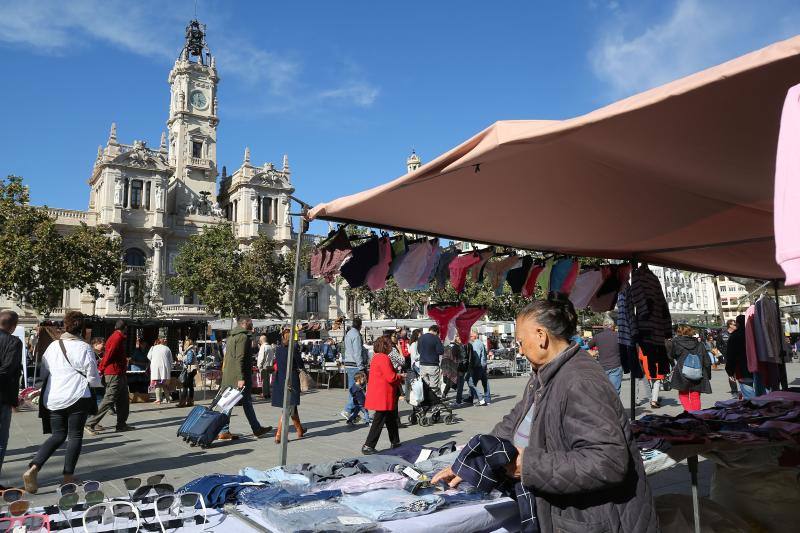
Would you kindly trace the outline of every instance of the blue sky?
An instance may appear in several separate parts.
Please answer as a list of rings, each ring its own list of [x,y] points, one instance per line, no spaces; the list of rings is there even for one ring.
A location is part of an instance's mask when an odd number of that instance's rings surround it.
[[[219,90],[218,164],[232,170],[240,166],[245,146],[251,147],[253,163],[279,162],[284,152],[289,155],[298,196],[313,204],[373,186],[405,173],[404,159],[414,147],[425,162],[500,119],[559,119],[581,114],[613,101],[800,33],[800,6],[794,1],[601,1],[410,1],[399,3],[366,1],[248,2],[198,0],[198,18],[209,27],[207,39],[222,79]],[[0,63],[3,126],[0,130],[0,173],[23,175],[31,188],[33,203],[84,210],[88,201],[87,182],[98,144],[105,144],[111,121],[116,121],[120,142],[143,139],[156,146],[166,121],[169,96],[166,77],[183,41],[183,31],[194,12],[194,1],[5,0],[0,6]]]

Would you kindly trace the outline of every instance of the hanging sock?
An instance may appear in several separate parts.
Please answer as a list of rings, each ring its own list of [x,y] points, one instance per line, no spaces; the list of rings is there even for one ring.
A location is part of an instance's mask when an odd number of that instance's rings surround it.
[[[531,270],[531,266],[533,265],[533,259],[530,255],[522,257],[521,266],[511,269],[506,276],[506,280],[509,284],[513,293],[518,294],[521,292]]]
[[[539,277],[544,270],[544,265],[538,264],[532,267],[530,271],[522,289],[522,293],[524,297],[528,298],[532,298],[535,294],[535,290],[537,283]]]
[[[463,290],[466,282],[466,278],[469,268],[477,264],[481,259],[477,253],[473,252],[472,254],[457,257],[450,262],[449,266],[450,278],[450,283],[459,295]]]
[[[375,237],[360,245],[353,249],[351,255],[350,259],[341,266],[341,273],[351,288],[357,288],[363,286],[366,280],[367,275],[371,268],[378,264],[380,258],[379,247],[379,239]]]
[[[448,303],[446,304],[429,304],[427,310],[428,316],[436,322],[439,327],[439,336],[443,342],[448,336],[448,329],[455,318],[465,311],[465,307],[463,303],[454,304]]]
[[[491,261],[486,264],[484,268],[485,275],[488,276],[490,283],[495,291],[496,296],[502,294],[502,290],[508,274],[509,270],[521,266],[521,259],[516,256],[512,256],[496,261]]]
[[[381,289],[385,286],[392,259],[392,251],[390,241],[388,237],[381,237],[379,244],[379,262],[368,271],[366,278],[366,285],[373,291]]]
[[[455,317],[455,326],[459,337],[462,343],[469,342],[469,337],[471,329],[475,322],[477,321],[485,315],[487,311],[485,307],[474,306],[469,306],[460,314]]]
[[[550,276],[552,268],[554,263],[553,259],[548,259],[545,263],[543,270],[540,274],[538,278],[537,285],[540,287],[545,298],[547,298],[550,291]]]

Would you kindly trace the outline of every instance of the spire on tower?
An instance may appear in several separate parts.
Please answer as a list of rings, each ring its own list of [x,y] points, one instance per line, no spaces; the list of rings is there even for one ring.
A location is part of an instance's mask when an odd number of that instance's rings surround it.
[[[160,142],[160,146],[159,150],[163,152],[167,150],[166,132],[162,131],[161,136]]]
[[[289,175],[291,172],[289,165],[288,159],[288,155],[284,153],[282,164],[282,171],[285,175]]]
[[[117,144],[117,132],[116,123],[112,122],[111,126],[108,140],[108,144]]]
[[[421,165],[421,161],[419,157],[416,153],[414,149],[412,149],[412,154],[408,157],[407,162],[407,172],[409,173],[414,171],[418,169]]]
[[[249,147],[247,147],[245,148],[244,157],[244,163],[245,165],[249,165],[251,156]]]
[[[98,162],[99,163],[103,156],[103,149],[102,145],[98,145],[96,161],[95,162],[95,166]]]

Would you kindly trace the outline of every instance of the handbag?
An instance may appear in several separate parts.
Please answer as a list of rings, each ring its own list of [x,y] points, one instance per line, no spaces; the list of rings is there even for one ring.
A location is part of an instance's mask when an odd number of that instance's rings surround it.
[[[89,389],[91,401],[91,405],[87,405],[87,410],[90,415],[96,415],[98,412],[98,405],[96,392],[89,384],[87,376],[85,373],[79,370],[72,365],[67,355],[63,341],[59,338],[58,342],[64,357],[68,365],[86,380],[87,388]]]
[[[301,392],[307,392],[311,389],[316,387],[317,385],[315,381],[306,370],[300,370],[299,376],[300,380],[300,388]]]

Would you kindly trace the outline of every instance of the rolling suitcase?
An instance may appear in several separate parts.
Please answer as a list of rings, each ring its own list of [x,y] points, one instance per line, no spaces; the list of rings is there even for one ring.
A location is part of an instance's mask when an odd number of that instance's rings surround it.
[[[221,412],[214,410],[219,399],[228,392],[228,388],[220,391],[210,407],[200,406],[195,406],[178,429],[177,436],[182,438],[192,446],[199,446],[206,449],[217,437],[223,426],[227,423],[231,408]]]

